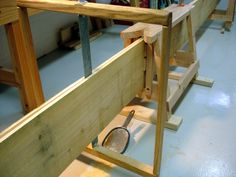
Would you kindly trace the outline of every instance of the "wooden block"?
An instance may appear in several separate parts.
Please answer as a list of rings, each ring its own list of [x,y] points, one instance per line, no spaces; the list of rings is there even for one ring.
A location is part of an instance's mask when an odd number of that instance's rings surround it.
[[[165,124],[165,128],[171,129],[172,130],[177,131],[181,124],[183,120],[182,118],[174,115],[171,115],[167,122]]]
[[[204,86],[208,87],[212,87],[214,83],[214,80],[206,77],[201,76],[197,76],[196,78],[192,80],[192,83]]]
[[[17,20],[18,18],[18,13],[17,9],[16,0],[1,0],[0,3],[0,25],[3,25]]]
[[[121,110],[120,114],[124,116],[128,116],[129,112],[134,109],[135,110],[135,114],[134,118],[140,121],[142,121],[148,123],[156,124],[157,111],[153,109],[149,108],[139,105],[130,105],[132,106],[127,106]],[[177,131],[180,126],[182,122],[182,118],[174,115],[171,115],[169,119],[165,121],[165,128],[171,129],[172,130]]]
[[[196,84],[208,87],[212,87],[214,83],[214,80],[213,79],[201,76],[198,76],[194,78],[191,82],[192,84]],[[170,79],[179,80],[183,75],[183,73],[173,72],[169,72],[169,77]]]

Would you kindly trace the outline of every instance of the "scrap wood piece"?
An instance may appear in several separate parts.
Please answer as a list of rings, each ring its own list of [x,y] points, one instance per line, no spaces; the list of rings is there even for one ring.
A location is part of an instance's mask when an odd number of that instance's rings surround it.
[[[156,124],[157,116],[157,111],[154,109],[146,107],[139,105],[132,105],[124,107],[120,113],[121,115],[125,116],[129,115],[128,114],[131,110],[135,110],[135,114],[134,118],[140,121],[146,122],[149,123]],[[182,118],[174,115],[171,115],[169,119],[165,123],[165,128],[171,129],[172,130],[177,131],[181,124],[183,120]]]
[[[76,1],[60,0],[35,0],[31,1],[27,0],[18,0],[17,3],[18,6],[28,8],[34,8],[44,10],[48,10],[52,11],[68,13],[84,15],[103,18],[107,18],[121,20],[140,22],[144,22],[148,23],[159,24],[163,25],[168,26],[170,21],[172,18],[171,13],[168,12],[164,10],[158,10],[142,8],[134,7],[130,7],[111,5],[106,4],[90,3],[89,2],[81,3]]]

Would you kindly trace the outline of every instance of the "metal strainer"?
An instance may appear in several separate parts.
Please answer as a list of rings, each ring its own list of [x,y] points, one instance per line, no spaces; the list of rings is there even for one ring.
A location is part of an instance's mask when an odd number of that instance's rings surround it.
[[[106,147],[108,149],[118,153],[123,154],[126,150],[128,146],[130,138],[130,133],[127,128],[128,125],[132,119],[134,115],[135,111],[136,110],[132,110],[127,117],[124,123],[121,127],[117,127],[113,129],[107,134],[102,143],[102,146]]]

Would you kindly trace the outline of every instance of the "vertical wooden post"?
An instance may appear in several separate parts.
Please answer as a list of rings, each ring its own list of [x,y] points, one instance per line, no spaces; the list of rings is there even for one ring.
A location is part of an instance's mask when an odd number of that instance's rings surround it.
[[[146,63],[146,67],[145,84],[145,93],[146,97],[150,99],[152,94],[152,89],[153,75],[154,77],[153,73],[154,55],[154,44],[148,44],[147,42],[146,47],[147,45],[147,50],[146,54],[147,53]]]
[[[167,26],[163,26],[162,39],[161,54],[160,61],[157,63],[160,63],[160,68],[156,71],[158,71],[158,92],[157,100],[158,104],[157,111],[156,135],[155,144],[154,163],[153,174],[155,174],[159,175],[160,171],[162,154],[163,138],[164,131],[164,127],[167,117],[167,102],[166,104],[167,96],[167,88],[168,80],[169,64],[170,50],[171,30],[171,21],[170,19],[170,24]]]
[[[30,27],[28,16],[26,8],[19,8],[19,21],[18,21],[5,25],[6,32],[9,44],[15,76],[18,80],[19,84],[20,93],[24,111],[28,112],[41,105],[44,101],[44,97],[39,74],[38,70],[37,61],[33,45]]]
[[[196,51],[196,43],[195,34],[193,30],[192,21],[192,19],[191,14],[187,16],[187,24],[188,38],[189,44],[188,42],[189,46],[189,52],[193,54],[194,58],[194,60],[195,62],[197,58]]]
[[[231,30],[230,29],[234,20],[235,8],[235,4],[236,0],[229,0],[227,9],[226,14],[230,19],[229,21],[226,21],[224,25],[227,30]]]

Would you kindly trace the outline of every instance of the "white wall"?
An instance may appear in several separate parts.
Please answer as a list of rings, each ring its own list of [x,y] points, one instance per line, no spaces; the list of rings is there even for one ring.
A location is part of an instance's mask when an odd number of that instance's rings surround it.
[[[57,48],[57,44],[59,37],[59,29],[62,27],[77,21],[77,16],[75,15],[71,15],[59,13],[51,12],[44,12],[30,17],[31,30],[32,30],[34,44],[35,50],[36,48],[37,57],[40,57],[52,51]],[[10,64],[9,60],[10,56],[6,38],[5,31],[3,26],[1,26],[0,29],[0,67],[1,65],[5,66],[9,66]]]

